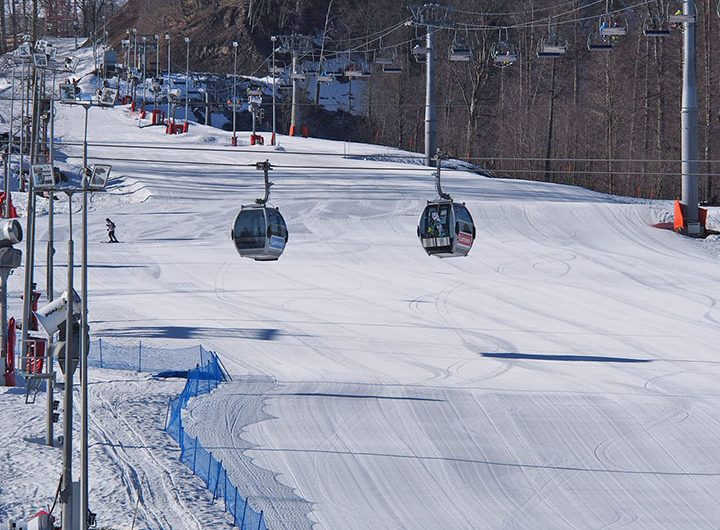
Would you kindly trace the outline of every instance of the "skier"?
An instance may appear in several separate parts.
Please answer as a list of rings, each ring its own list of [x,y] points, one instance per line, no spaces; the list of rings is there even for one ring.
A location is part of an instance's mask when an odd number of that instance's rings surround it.
[[[115,234],[115,229],[116,227],[114,223],[112,222],[110,218],[106,218],[106,226],[108,234],[108,242],[111,243],[115,243],[119,242],[116,237]]]

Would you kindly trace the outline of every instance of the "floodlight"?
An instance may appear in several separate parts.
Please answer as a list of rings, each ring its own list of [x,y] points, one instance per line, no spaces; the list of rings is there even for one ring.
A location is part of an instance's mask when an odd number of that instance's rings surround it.
[[[29,43],[24,43],[18,47],[16,51],[18,57],[25,59],[32,57],[32,51],[30,47]]]
[[[106,87],[102,89],[98,103],[101,106],[108,106],[106,107],[114,106],[117,96],[118,90],[113,88]]]
[[[70,72],[75,72],[79,64],[79,58],[75,57],[66,57],[64,63],[64,69]]]
[[[36,190],[41,191],[49,190],[54,188],[56,184],[55,175],[51,165],[49,164],[32,164],[31,169],[33,183]]]
[[[232,43],[233,48],[237,48],[238,46],[238,42],[234,41]]]
[[[60,98],[61,102],[76,102],[76,96],[75,85],[69,82],[66,82],[59,85]]]
[[[87,184],[87,188],[92,191],[103,191],[106,187],[111,169],[111,165],[94,164],[91,169],[92,169],[91,173],[88,178]]]
[[[166,34],[165,37],[166,40],[170,40],[171,36],[168,34]]]
[[[36,67],[40,68],[44,68],[48,66],[48,59],[46,54],[44,53],[34,53],[33,56],[33,61]]]
[[[189,37],[185,37],[184,40],[185,43],[189,43],[190,42],[190,38]]]

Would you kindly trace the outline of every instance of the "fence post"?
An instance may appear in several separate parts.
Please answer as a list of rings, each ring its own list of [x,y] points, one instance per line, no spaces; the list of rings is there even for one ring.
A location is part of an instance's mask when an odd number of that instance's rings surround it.
[[[207,478],[207,483],[208,489],[210,486],[211,470],[213,457],[212,453],[209,453],[208,465]]]
[[[168,423],[169,418],[170,414],[170,410],[172,399],[173,398],[169,398],[168,406],[166,411],[165,426],[165,430],[167,431],[169,426]]]
[[[224,487],[223,489],[224,493],[224,497],[226,504],[227,502],[227,497],[228,493],[227,486],[227,470],[224,468],[223,467],[224,473]]]
[[[214,504],[215,499],[216,499],[219,482],[220,477],[222,472],[222,461],[218,461],[218,468],[216,481],[215,486],[213,490],[213,494],[212,503],[210,504]]]
[[[260,519],[258,525],[257,530],[261,530],[263,519],[264,514],[263,510],[261,510],[260,515]]]
[[[241,526],[240,525],[241,530],[243,530],[246,513],[248,501],[246,497],[245,501],[242,519]]]
[[[237,502],[238,493],[237,490],[237,486],[235,486],[234,499],[234,505],[233,522],[234,526],[237,526],[237,507],[238,509]]]
[[[102,341],[101,337],[98,342],[99,342],[99,357],[100,367],[103,368]]]
[[[195,440],[193,458],[193,467],[192,467],[194,475],[196,472],[196,457],[197,451],[198,439],[196,436]]]
[[[138,354],[138,372],[143,371],[141,370],[142,360],[142,341],[139,341]]]

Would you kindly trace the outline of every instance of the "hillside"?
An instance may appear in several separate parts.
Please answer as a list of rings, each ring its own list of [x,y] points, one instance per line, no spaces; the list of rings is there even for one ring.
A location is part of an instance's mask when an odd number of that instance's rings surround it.
[[[450,5],[449,19],[455,29],[439,31],[437,88],[442,148],[510,176],[581,185],[608,192],[653,198],[674,198],[678,193],[682,29],[671,29],[667,38],[645,37],[643,26],[660,21],[670,7],[665,3],[610,2],[609,8],[628,29],[628,36],[614,39],[611,52],[590,52],[586,43],[599,28],[606,2],[493,2],[457,1]],[[353,62],[372,62],[376,52],[391,52],[404,72],[400,75],[384,75],[376,64],[373,77],[368,81],[370,105],[363,128],[369,141],[415,151],[423,150],[424,66],[416,64],[408,49],[422,39],[424,29],[398,25],[411,17],[408,2],[334,0],[330,2],[259,0],[241,3],[225,1],[154,2],[149,6],[138,0],[131,0],[112,23],[115,44],[124,36],[125,27],[151,34],[164,32],[191,37],[191,67],[201,70],[232,71],[230,41],[240,41],[239,61],[242,73],[265,72],[264,60],[271,51],[269,36],[297,32],[317,36],[314,60],[318,60],[325,21],[329,14],[325,55]],[[703,200],[711,200],[718,193],[713,183],[720,146],[718,103],[712,96],[714,81],[720,74],[720,63],[714,59],[720,46],[719,21],[713,1],[699,1],[696,45],[699,94],[700,150]],[[537,45],[552,31],[568,44],[568,54],[557,61],[536,58]],[[495,68],[491,63],[493,45],[502,40],[516,45],[520,60],[509,68]],[[458,38],[474,50],[473,60],[465,63],[448,62],[446,51]],[[185,54],[181,38],[173,40],[172,55],[181,61]],[[340,139],[339,129],[329,134]],[[303,104],[312,109],[310,98]]]

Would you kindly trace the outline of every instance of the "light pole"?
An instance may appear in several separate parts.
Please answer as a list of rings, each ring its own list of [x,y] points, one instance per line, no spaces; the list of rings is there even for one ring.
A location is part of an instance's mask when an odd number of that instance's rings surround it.
[[[682,193],[681,202],[685,209],[683,232],[691,236],[703,236],[703,227],[700,222],[698,203],[699,199],[698,186],[698,117],[695,52],[696,14],[695,0],[683,0],[683,15],[688,18],[683,24],[683,79],[681,121],[682,140],[681,145],[681,169]]]
[[[275,60],[276,44],[277,36],[271,36],[272,48],[272,66],[273,72],[272,76],[273,80],[272,91],[272,130],[271,145],[276,145],[276,67]]]
[[[233,41],[232,45],[234,50],[234,57],[233,80],[232,110],[233,112],[233,130],[232,145],[235,146],[237,145],[236,129],[236,112],[237,92],[236,88],[237,74],[237,58],[238,42]]]
[[[138,66],[137,41],[137,30],[136,28],[132,28],[133,38],[133,69],[138,70]]]
[[[82,192],[82,237],[81,260],[81,326],[80,341],[81,377],[81,473],[80,486],[81,490],[80,505],[80,530],[87,530],[87,518],[89,511],[89,477],[88,426],[89,412],[88,389],[88,366],[87,362],[89,350],[88,295],[88,254],[87,250],[88,228],[88,192],[104,190],[109,172],[109,166],[93,166],[92,175],[88,167],[88,133],[89,111],[93,105],[93,101],[80,103],[72,100],[67,100],[62,103],[82,106],[84,110],[83,163],[80,188],[64,188],[57,190],[67,193],[72,207],[72,193]],[[69,267],[72,267],[72,232],[71,230],[68,250],[69,254]],[[68,293],[74,294],[72,287],[72,273],[68,272]],[[68,342],[66,342],[66,363],[72,352]],[[66,335],[69,337],[71,331],[69,327]],[[103,168],[99,174],[95,168]],[[72,435],[72,426],[70,425],[70,435]],[[67,368],[66,370],[66,389],[67,385]],[[68,399],[73,400],[66,396],[66,404]],[[103,178],[96,178],[98,174]]]
[[[168,46],[167,50],[168,72],[168,81],[166,90],[167,92],[167,116],[168,124],[175,122],[171,117],[171,105],[170,101],[171,81],[171,55],[170,44],[171,36],[166,33],[165,38]]]
[[[147,71],[146,58],[146,52],[147,40],[146,36],[142,36],[143,48],[143,53],[142,57],[143,65],[143,94],[142,99],[143,97],[142,110],[146,109],[145,108],[146,90],[146,75]]]
[[[153,110],[155,111],[157,108],[157,97],[158,93],[155,87],[155,83],[160,83],[159,82],[160,75],[159,64],[159,49],[160,35],[154,35],[154,39],[156,43],[156,69],[155,82],[153,85],[154,89],[153,91],[154,95],[154,101]]]
[[[189,75],[189,50],[190,38],[185,36],[184,40],[186,44],[186,66],[185,95],[185,118],[184,129],[186,133],[188,129],[188,119],[189,97],[190,80]]]

